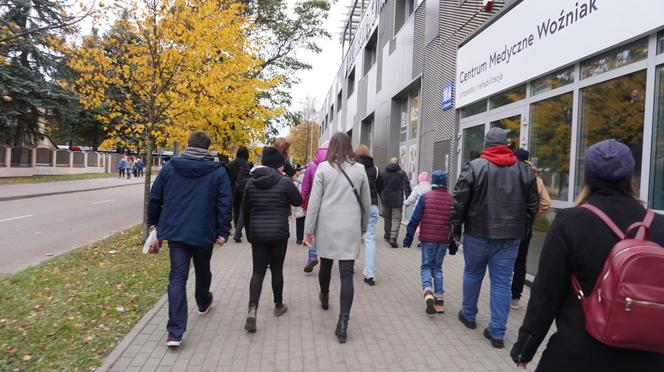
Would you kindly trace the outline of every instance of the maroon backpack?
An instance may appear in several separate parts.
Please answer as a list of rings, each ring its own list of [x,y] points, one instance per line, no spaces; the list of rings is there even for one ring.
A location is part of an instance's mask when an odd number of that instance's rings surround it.
[[[571,279],[572,287],[582,305],[585,316],[585,328],[595,339],[609,346],[655,352],[664,353],[664,248],[649,239],[649,230],[655,216],[654,211],[648,210],[643,221],[634,223],[623,233],[609,217],[598,208],[585,203],[582,207],[591,211],[605,223],[620,240],[611,250],[602,271],[590,296],[586,298],[577,279],[573,274]],[[639,230],[634,238],[626,237],[636,229]]]

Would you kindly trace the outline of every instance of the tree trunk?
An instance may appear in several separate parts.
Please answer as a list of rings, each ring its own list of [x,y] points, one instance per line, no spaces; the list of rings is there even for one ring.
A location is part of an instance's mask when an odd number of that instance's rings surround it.
[[[143,222],[143,242],[147,239],[149,230],[149,226],[147,225],[148,215],[148,208],[149,198],[151,186],[151,175],[153,160],[152,162],[153,156],[152,157],[153,149],[153,142],[151,136],[147,136],[145,152],[146,151],[145,177],[144,184],[144,199]]]

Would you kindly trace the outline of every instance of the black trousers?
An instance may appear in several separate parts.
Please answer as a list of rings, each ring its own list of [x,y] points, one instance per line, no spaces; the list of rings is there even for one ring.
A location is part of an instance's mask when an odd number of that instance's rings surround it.
[[[303,241],[304,231],[304,226],[306,217],[299,217],[301,218],[296,218],[296,238],[299,242]]]
[[[274,303],[279,304],[283,302],[283,268],[287,247],[287,240],[270,242],[256,242],[252,244],[253,272],[250,283],[250,299],[249,304],[258,305],[264,279],[268,265],[270,266],[272,286],[274,297]]]
[[[237,229],[238,224],[238,220],[240,217],[240,213],[242,200],[242,196],[241,194],[237,192],[233,192],[233,198],[232,215],[234,227]]]
[[[354,260],[339,260],[339,270],[341,283],[340,298],[340,314],[350,314],[354,295],[353,277],[354,269]],[[321,265],[319,271],[319,283],[322,293],[329,293],[329,289],[331,278],[331,272],[334,260],[320,257]]]
[[[526,263],[528,252],[530,242],[532,238],[532,230],[530,230],[524,239],[521,240],[519,247],[518,255],[515,261],[514,268],[514,274],[513,274],[511,290],[512,294],[512,299],[520,299],[522,294],[525,283],[526,269]]]

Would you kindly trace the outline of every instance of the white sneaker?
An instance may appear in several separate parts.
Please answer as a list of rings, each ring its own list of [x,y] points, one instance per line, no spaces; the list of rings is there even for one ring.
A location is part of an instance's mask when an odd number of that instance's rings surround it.
[[[166,343],[167,346],[170,347],[177,347],[181,346],[182,342],[182,340],[178,340],[172,339],[169,337],[168,336]]]
[[[520,308],[519,301],[521,300],[517,299],[511,299],[511,303],[510,305],[511,309],[518,310]]]

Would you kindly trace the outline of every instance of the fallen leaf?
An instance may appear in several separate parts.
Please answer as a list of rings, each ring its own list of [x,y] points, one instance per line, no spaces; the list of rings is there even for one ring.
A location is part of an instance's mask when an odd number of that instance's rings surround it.
[[[31,360],[32,358],[33,357],[29,354],[26,354],[22,359],[23,361],[27,361],[26,362]]]
[[[13,347],[14,348],[9,348],[8,351],[10,354],[15,354],[18,350],[17,348]]]

